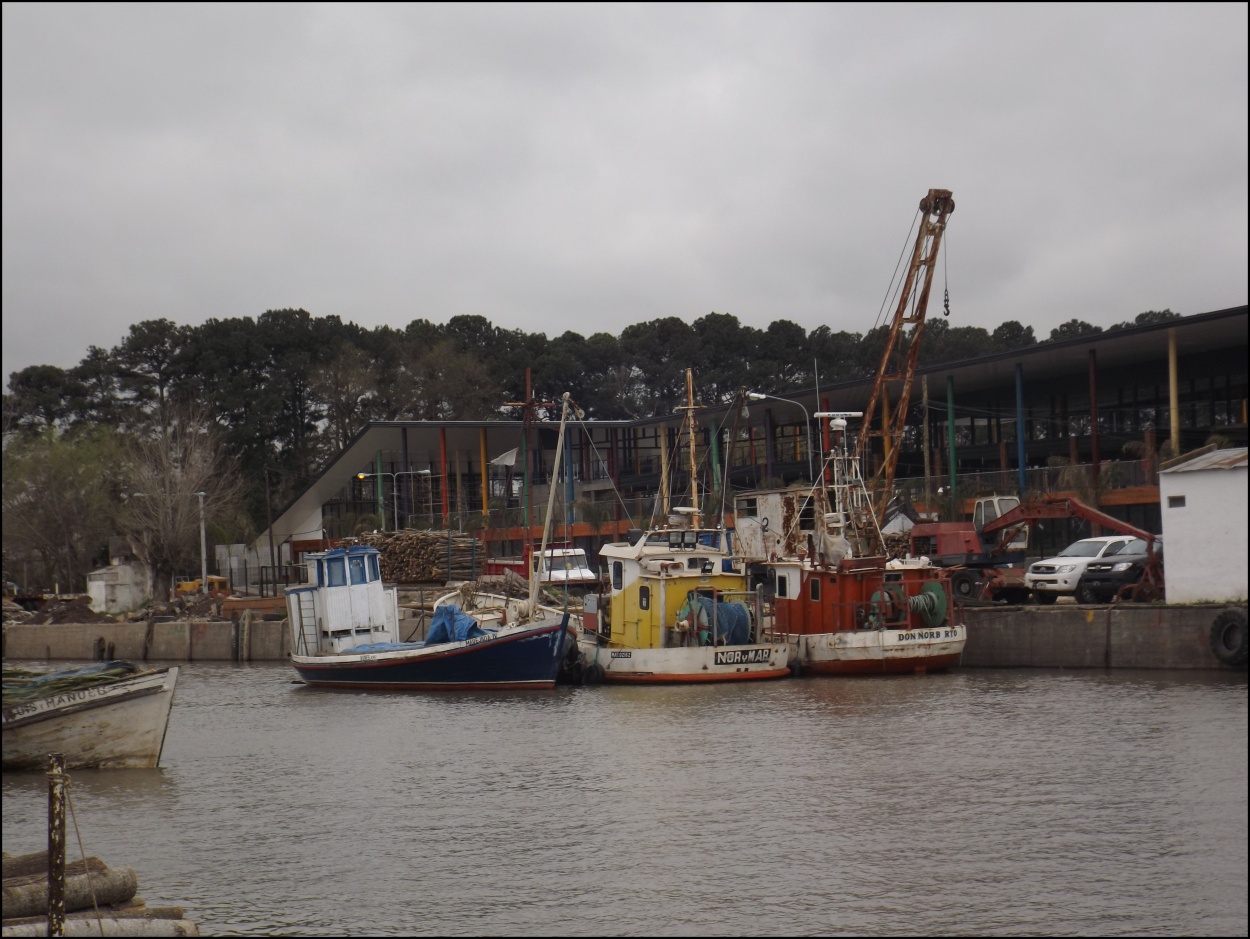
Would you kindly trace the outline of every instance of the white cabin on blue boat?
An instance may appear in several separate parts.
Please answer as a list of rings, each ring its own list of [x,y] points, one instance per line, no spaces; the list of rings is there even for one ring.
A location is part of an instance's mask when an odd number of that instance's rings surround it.
[[[398,606],[396,588],[385,588],[381,579],[379,550],[368,546],[354,546],[304,555],[307,569],[307,584],[287,588],[287,604],[294,654],[299,655],[339,654],[358,645],[398,641]]]

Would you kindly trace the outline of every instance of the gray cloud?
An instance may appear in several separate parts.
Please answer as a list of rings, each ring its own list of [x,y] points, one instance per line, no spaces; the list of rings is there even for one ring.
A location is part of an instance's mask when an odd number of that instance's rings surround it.
[[[470,313],[528,332],[611,332],[659,316],[697,317],[717,310],[762,328],[776,318],[861,332],[873,326],[919,200],[930,187],[951,188],[957,204],[946,242],[953,324],[988,327],[1016,318],[1043,334],[1073,316],[1105,326],[1153,308],[1191,314],[1247,302],[1247,14],[1245,5],[659,5],[3,5],[3,375],[31,364],[75,365],[91,345],[114,346],[132,323],[161,316],[188,324],[294,306],[372,326]]]

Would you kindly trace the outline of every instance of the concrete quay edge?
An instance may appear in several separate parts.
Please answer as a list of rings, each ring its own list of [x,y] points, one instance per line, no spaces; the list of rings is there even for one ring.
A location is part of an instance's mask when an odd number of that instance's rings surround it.
[[[971,668],[1052,668],[1225,669],[1211,650],[1210,631],[1215,617],[1230,605],[1215,604],[1199,606],[1144,605],[968,608],[963,615],[969,637],[959,666]],[[158,623],[6,624],[3,628],[3,654],[6,659],[57,660],[126,659],[136,661],[287,661],[292,647],[286,621],[261,620],[249,622],[213,621],[179,621]]]

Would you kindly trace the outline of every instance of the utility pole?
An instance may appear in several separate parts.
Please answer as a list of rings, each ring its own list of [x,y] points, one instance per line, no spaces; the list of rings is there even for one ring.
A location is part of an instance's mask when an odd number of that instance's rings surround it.
[[[276,585],[276,555],[274,543],[273,525],[271,507],[270,484],[270,472],[268,467],[265,467],[266,501],[266,506],[268,533],[271,559],[271,566],[274,570],[275,582]]]
[[[201,566],[201,593],[208,594],[206,554],[206,533],[204,500],[206,493],[199,490],[196,494],[199,500],[200,542]]]

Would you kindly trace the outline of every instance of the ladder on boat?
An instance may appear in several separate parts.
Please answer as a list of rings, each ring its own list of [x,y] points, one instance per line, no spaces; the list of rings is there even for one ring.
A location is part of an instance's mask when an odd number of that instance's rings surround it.
[[[303,655],[315,655],[318,650],[318,641],[314,599],[312,590],[303,590],[296,594],[297,602],[295,611],[298,621],[296,625],[297,645],[296,653]]]

